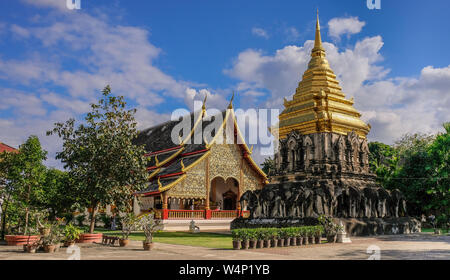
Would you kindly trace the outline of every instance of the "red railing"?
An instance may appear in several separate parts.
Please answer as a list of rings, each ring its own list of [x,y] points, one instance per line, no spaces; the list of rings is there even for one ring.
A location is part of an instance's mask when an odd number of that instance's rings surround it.
[[[156,211],[156,218],[165,219],[233,219],[241,216],[247,219],[249,215],[249,211],[229,210],[222,210],[218,211],[214,210],[177,210],[164,209]]]

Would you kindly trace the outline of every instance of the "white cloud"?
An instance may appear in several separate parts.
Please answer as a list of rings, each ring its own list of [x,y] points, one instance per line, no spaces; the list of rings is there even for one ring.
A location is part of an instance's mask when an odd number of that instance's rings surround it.
[[[366,24],[364,21],[360,21],[357,17],[348,17],[344,18],[335,18],[331,19],[328,23],[329,31],[329,35],[335,39],[339,39],[341,35],[346,35],[350,36],[350,35],[359,33],[365,25]]]
[[[287,41],[293,42],[297,41],[300,37],[300,34],[298,30],[294,27],[287,27],[284,31],[284,32],[286,36]]]
[[[51,0],[23,0],[23,2],[42,8],[50,8],[48,15],[40,12],[39,21],[31,20],[27,26],[12,25],[8,27],[15,38],[25,41],[37,39],[40,44],[33,43],[32,52],[25,52],[24,59],[19,60],[0,58],[0,78],[11,88],[17,87],[30,88],[29,92],[10,89],[1,89],[2,102],[0,109],[7,113],[0,117],[0,131],[8,131],[7,135],[2,137],[1,141],[16,146],[24,142],[29,135],[34,134],[39,136],[45,149],[49,151],[49,165],[60,166],[53,158],[61,146],[59,139],[45,136],[45,132],[53,127],[53,123],[64,121],[70,118],[80,119],[80,115],[89,110],[89,103],[94,102],[105,85],[110,84],[115,95],[122,95],[138,109],[136,117],[139,128],[145,128],[169,119],[168,115],[155,112],[153,108],[157,105],[175,98],[183,100],[186,94],[186,89],[195,86],[191,83],[175,79],[154,65],[155,60],[161,56],[161,50],[149,41],[149,32],[143,28],[123,25],[113,22],[107,14],[89,15],[86,10],[71,11],[66,8],[65,1]]]
[[[270,37],[266,30],[265,30],[261,28],[254,27],[253,29],[252,27],[252,33],[253,35],[267,39]]]
[[[23,116],[27,116],[31,117],[42,116],[46,114],[47,112],[43,105],[41,100],[37,96],[20,91],[11,89],[0,88],[1,103],[0,104],[0,110],[7,110],[12,108],[15,114]]]
[[[194,101],[203,101],[206,95],[207,96],[206,105],[206,109],[216,109],[220,111],[225,110],[230,101],[225,100],[225,96],[224,92],[220,92],[214,93],[207,89],[202,89],[198,90],[191,88],[187,88],[185,92],[185,102],[188,106],[190,110],[194,110]]]
[[[378,64],[384,60],[380,52],[384,43],[380,35],[359,40],[354,46],[340,51],[334,44],[324,43],[330,65],[337,76],[347,98],[355,97],[355,107],[363,114],[362,118],[372,124],[372,129],[368,139],[392,143],[402,135],[406,133],[423,132],[436,132],[441,129],[442,122],[450,121],[450,74],[450,67],[436,68],[430,66],[423,68],[418,79],[410,78],[387,78],[389,70]],[[270,108],[281,108],[283,97],[290,98],[298,85],[310,59],[310,53],[314,41],[308,41],[302,46],[287,46],[278,50],[272,55],[265,54],[260,50],[249,49],[241,52],[235,60],[232,68],[224,70],[226,74],[239,80],[238,87],[246,91],[269,91],[271,96],[264,105]]]
[[[69,11],[71,10],[67,9],[66,2],[66,0],[22,0],[22,2],[41,8],[54,8],[60,11]]]

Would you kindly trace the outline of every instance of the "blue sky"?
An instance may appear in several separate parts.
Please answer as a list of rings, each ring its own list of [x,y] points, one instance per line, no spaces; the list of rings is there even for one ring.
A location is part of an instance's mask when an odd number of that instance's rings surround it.
[[[252,108],[281,108],[283,98],[291,96],[305,69],[314,36],[315,12],[319,8],[323,39],[331,66],[335,71],[347,96],[355,98],[355,107],[363,113],[363,119],[373,125],[368,139],[392,143],[403,134],[419,131],[434,133],[439,130],[442,123],[450,120],[450,70],[449,1],[431,1],[381,0],[381,10],[368,10],[365,0],[331,1],[234,1],[195,1],[81,0],[82,10],[67,10],[64,0],[21,0],[0,2],[0,97],[0,141],[17,147],[30,133],[40,136],[51,158],[60,145],[57,139],[43,136],[55,121],[63,121],[71,117],[80,118],[88,109],[89,102],[95,101],[104,85],[111,84],[114,93],[125,95],[130,104],[140,110],[137,118],[142,128],[167,120],[174,109],[181,107],[192,108],[192,99],[199,99],[208,94],[209,106],[224,109],[233,90],[238,91],[235,107]]]

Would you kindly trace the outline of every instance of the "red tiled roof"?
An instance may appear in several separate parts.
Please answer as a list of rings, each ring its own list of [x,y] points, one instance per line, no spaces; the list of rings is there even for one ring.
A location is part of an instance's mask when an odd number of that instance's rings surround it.
[[[0,142],[0,153],[5,152],[18,152],[18,150],[5,144]]]

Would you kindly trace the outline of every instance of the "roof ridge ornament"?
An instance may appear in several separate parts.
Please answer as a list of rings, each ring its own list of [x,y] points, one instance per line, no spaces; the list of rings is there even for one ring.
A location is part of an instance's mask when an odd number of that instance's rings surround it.
[[[185,166],[183,160],[184,159],[181,159],[180,164],[182,168],[181,167],[182,172],[185,172]]]
[[[235,96],[235,92],[233,90],[233,95],[232,96],[229,104],[228,109],[232,109],[233,107],[233,103],[232,105]]]
[[[208,94],[206,93],[205,92],[205,97],[203,101],[202,108],[203,111],[207,110],[206,109],[206,102]]]
[[[160,181],[160,177],[158,177],[157,181],[159,188],[162,188],[163,187],[161,182]]]

